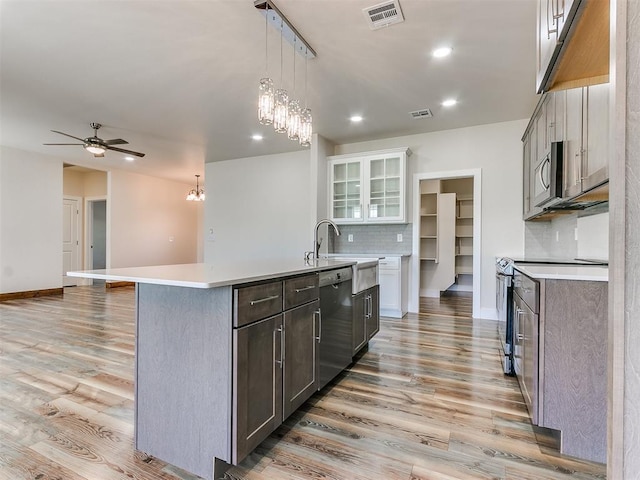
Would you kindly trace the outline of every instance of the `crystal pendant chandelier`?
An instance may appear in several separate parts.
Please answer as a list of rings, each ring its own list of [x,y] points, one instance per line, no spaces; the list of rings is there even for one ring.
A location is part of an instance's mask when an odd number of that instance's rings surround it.
[[[313,133],[312,126],[312,120],[311,111],[309,108],[305,108],[301,113],[300,118],[299,143],[301,146],[308,147],[311,145],[312,133]]]
[[[316,53],[300,35],[293,26],[276,7],[272,0],[256,0],[253,6],[264,11],[265,19],[265,50],[267,50],[268,24],[270,23],[280,30],[280,79],[279,88],[275,89],[273,80],[266,75],[259,81],[258,118],[260,123],[264,125],[272,125],[277,133],[287,133],[288,138],[298,142],[302,146],[306,147],[310,146],[313,133],[311,111],[306,105],[307,91],[307,59],[316,57]],[[293,89],[294,95],[290,97],[283,83],[283,38],[293,45]],[[302,54],[305,58],[305,93],[304,108],[302,108],[302,102],[295,98],[296,84],[296,68],[295,61],[296,53]],[[265,52],[266,70],[268,70],[267,51]]]
[[[258,112],[258,119],[260,124],[266,125],[270,125],[273,123],[274,111],[274,88],[273,81],[268,76],[268,5],[265,14],[265,70],[266,76],[260,80],[259,87]]]
[[[259,123],[266,125],[272,125],[274,118],[274,109],[275,103],[273,81],[269,78],[264,77],[260,81],[259,89],[258,112]]]
[[[200,175],[195,175],[196,179],[196,188],[189,191],[189,192],[186,198],[187,201],[204,201],[205,199],[205,194],[204,190],[199,188],[199,183],[198,183]]]
[[[288,138],[292,140],[298,140],[299,136],[301,120],[301,109],[298,100],[292,100],[289,102],[288,115],[287,130]]]
[[[312,128],[312,121],[311,110],[306,106],[307,96],[307,62],[305,56],[305,108],[301,111],[300,116],[300,123],[298,135],[299,144],[304,147],[309,147],[311,143],[313,129]]]

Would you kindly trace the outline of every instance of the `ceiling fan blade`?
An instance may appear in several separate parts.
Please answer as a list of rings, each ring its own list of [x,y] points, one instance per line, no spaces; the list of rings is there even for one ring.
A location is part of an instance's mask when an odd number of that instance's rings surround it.
[[[84,139],[82,138],[76,137],[59,131],[53,130],[51,130],[52,132],[67,136],[71,138],[73,138],[80,141],[84,142]]]
[[[137,152],[129,150],[119,148],[106,145],[107,150],[111,150],[119,152],[136,156],[140,157],[144,157],[146,155],[143,153]]]
[[[63,143],[43,143],[43,145],[65,145],[69,146],[70,145],[78,145],[82,146],[84,145],[83,143],[81,144],[75,143],[77,144]]]
[[[107,145],[113,145],[126,144],[130,143],[123,139],[112,139],[110,140],[106,140],[102,142]]]

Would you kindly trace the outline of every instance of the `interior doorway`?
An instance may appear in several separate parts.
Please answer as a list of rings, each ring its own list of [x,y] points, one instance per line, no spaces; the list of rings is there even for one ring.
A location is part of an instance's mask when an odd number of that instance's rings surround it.
[[[414,207],[412,271],[412,285],[409,301],[409,311],[420,312],[421,298],[440,298],[443,293],[465,295],[471,298],[473,317],[479,318],[480,314],[481,282],[482,275],[481,262],[481,169],[470,170],[414,174]]]
[[[80,258],[81,248],[80,243],[81,207],[82,209],[81,197],[65,196],[63,199],[63,250],[62,254],[63,258],[62,273],[64,287],[77,285],[77,279],[66,275],[68,271],[75,271],[80,269]]]
[[[86,217],[85,221],[86,229],[86,251],[85,264],[87,269],[102,269],[106,268],[106,241],[107,217],[106,213],[107,207],[107,202],[106,198],[101,197],[97,198],[86,198]],[[93,279],[93,284],[104,284],[104,280]]]

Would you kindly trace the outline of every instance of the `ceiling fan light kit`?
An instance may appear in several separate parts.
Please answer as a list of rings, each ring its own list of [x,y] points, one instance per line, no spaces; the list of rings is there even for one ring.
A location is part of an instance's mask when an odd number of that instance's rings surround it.
[[[117,138],[118,139],[103,140],[97,136],[97,132],[102,126],[101,124],[93,122],[89,124],[94,131],[94,135],[83,139],[66,133],[54,130],[50,131],[75,139],[83,143],[70,144],[66,143],[46,143],[43,145],[54,145],[58,146],[79,145],[96,157],[104,157],[104,153],[108,150],[116,151],[122,153],[139,157],[145,157],[144,153],[129,150],[116,147],[113,146],[116,145],[128,144],[129,143],[125,140]]]
[[[312,123],[311,110],[306,106],[307,88],[307,68],[306,59],[316,57],[315,52],[274,4],[272,0],[256,0],[253,5],[265,15],[265,71],[268,70],[268,28],[269,22],[280,31],[280,88],[274,89],[273,82],[266,73],[259,83],[258,108],[258,119],[260,124],[273,126],[276,133],[287,133],[288,138],[294,141],[298,141],[301,146],[307,147],[311,145],[312,129]],[[301,102],[289,95],[283,87],[282,76],[282,46],[283,38],[292,44],[294,53],[293,70],[293,89],[295,94],[295,53],[301,54],[305,59],[305,95],[304,110],[301,106]]]

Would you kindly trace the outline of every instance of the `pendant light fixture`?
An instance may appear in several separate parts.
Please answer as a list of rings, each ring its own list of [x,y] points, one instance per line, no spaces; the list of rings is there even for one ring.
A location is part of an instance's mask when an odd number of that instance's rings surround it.
[[[274,90],[274,83],[267,75],[260,80],[259,90],[258,117],[260,123],[266,125],[272,124],[277,133],[287,133],[288,138],[298,142],[302,146],[308,147],[311,143],[312,133],[312,123],[311,110],[306,106],[307,90],[307,60],[316,56],[315,52],[274,4],[272,0],[254,0],[254,6],[264,12],[266,22],[280,30],[280,81],[279,88]],[[284,86],[283,79],[283,39],[287,40],[293,47],[293,96],[290,98]],[[295,99],[296,83],[295,75],[296,71],[295,59],[296,53],[305,56],[305,108],[303,109],[299,100]],[[267,42],[267,34],[265,34],[265,47]],[[269,69],[267,64],[265,70]]]
[[[200,175],[195,175],[196,179],[196,188],[189,191],[189,192],[186,198],[187,201],[204,201],[205,199],[205,194],[204,190],[199,188],[199,179]]]
[[[267,11],[265,13],[265,76],[260,80],[259,87],[258,112],[258,118],[260,124],[267,125],[271,125],[273,122],[274,110],[274,88],[272,79],[268,75],[268,3],[266,6]]]
[[[283,53],[282,49],[283,39],[283,23],[281,20],[280,51],[280,87],[275,92],[275,98],[274,119],[273,123],[275,131],[278,133],[285,133],[287,130],[288,108],[289,98],[287,91],[283,87]]]
[[[289,101],[288,109],[287,132],[288,138],[291,140],[298,140],[299,136],[301,110],[299,101],[294,98]],[[294,38],[293,59],[293,95],[295,98],[296,90],[296,70],[295,66],[296,54],[296,42],[297,38]]]
[[[305,100],[305,108],[301,111],[300,118],[300,123],[298,135],[299,144],[304,147],[308,147],[311,145],[312,133],[312,121],[311,110],[307,106],[307,61],[305,56],[305,92],[304,96]]]

